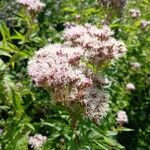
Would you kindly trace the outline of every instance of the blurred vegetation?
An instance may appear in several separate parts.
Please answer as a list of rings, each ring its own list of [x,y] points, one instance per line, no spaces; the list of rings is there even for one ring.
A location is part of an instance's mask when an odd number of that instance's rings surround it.
[[[0,3],[0,120],[0,150],[26,150],[31,148],[28,144],[29,135],[33,135],[37,133],[47,136],[47,141],[42,150],[78,150],[116,150],[120,149],[135,150],[146,150],[150,149],[149,141],[150,137],[150,113],[149,115],[150,106],[150,28],[142,29],[140,23],[141,20],[150,20],[150,13],[149,8],[150,4],[150,0],[128,0],[127,4],[123,12],[122,16],[118,15],[116,11],[111,11],[116,8],[107,8],[103,7],[95,0],[44,0],[46,6],[42,12],[37,15],[37,20],[33,20],[24,10],[21,6],[14,1],[10,0],[1,0]],[[126,43],[128,50],[127,55],[123,58],[115,61],[104,71],[111,82],[111,84],[107,89],[110,94],[110,110],[107,116],[99,125],[95,124],[88,120],[82,121],[77,130],[73,133],[70,123],[70,118],[66,111],[51,103],[51,96],[45,91],[40,88],[36,88],[27,74],[27,63],[29,59],[35,51],[49,43],[62,42],[61,36],[67,22],[73,22],[81,24],[88,23],[94,24],[101,27],[106,16],[111,14],[108,23],[111,29],[115,31],[115,37],[122,40]],[[126,110],[129,120],[125,127],[120,128],[116,121],[116,115],[119,110]],[[134,19],[130,18],[129,9],[136,8],[141,11],[141,17]],[[130,92],[126,90],[126,84],[132,82],[135,86],[135,91]],[[131,68],[131,62],[137,62],[141,64],[141,67],[137,69]]]

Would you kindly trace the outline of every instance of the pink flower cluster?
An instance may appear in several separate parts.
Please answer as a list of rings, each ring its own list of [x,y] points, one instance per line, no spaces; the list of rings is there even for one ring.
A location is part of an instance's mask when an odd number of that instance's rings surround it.
[[[83,54],[83,50],[81,48],[77,47],[73,48],[60,45],[61,44],[57,44],[51,45],[51,44],[43,48],[36,52],[36,53],[32,60],[29,61],[28,70],[28,72],[29,74],[38,86],[44,86],[42,85],[53,86],[57,86],[66,85],[70,83],[80,85],[91,84],[91,82],[90,78],[87,78],[78,67],[76,67],[79,62],[79,61]]]
[[[114,33],[105,25],[101,30],[89,24],[83,26],[79,25],[69,26],[64,32],[64,44],[51,44],[43,48],[36,52],[32,59],[28,62],[28,73],[36,85],[47,89],[51,89],[55,101],[60,103],[68,107],[73,107],[73,105],[79,104],[83,109],[83,115],[97,122],[102,119],[108,109],[108,102],[106,94],[103,89],[104,84],[106,84],[104,78],[99,77],[90,67],[87,67],[87,64],[93,63],[93,65],[101,63],[102,64],[107,60],[109,60],[119,56],[125,53],[126,49],[123,44],[123,43],[118,41],[111,37]],[[101,87],[101,89],[98,88]]]
[[[92,24],[85,24],[84,26],[80,25],[71,26],[70,28],[66,28],[66,29],[64,32],[65,45],[74,46],[72,47],[78,46],[82,47],[85,51],[85,55],[92,63],[97,64],[101,63],[114,58],[122,56],[126,51],[126,49],[124,43],[120,41],[118,41],[114,38],[112,37],[113,33],[108,26],[103,26],[103,28],[101,29],[99,29],[95,26],[90,25]]]
[[[130,11],[130,16],[134,19],[140,17],[141,15],[141,14],[140,10],[136,9],[130,9],[129,13]],[[148,31],[148,27],[150,26],[150,21],[145,20],[141,20],[140,23],[141,30],[142,29],[146,31]]]
[[[42,136],[41,134],[37,134],[33,136],[30,136],[29,139],[29,146],[30,144],[32,148],[37,149],[41,148],[44,143],[46,142],[47,138],[46,136]]]
[[[40,2],[40,0],[16,0],[17,2],[25,6],[26,6],[29,11],[33,11],[38,12],[42,10],[45,5],[44,3]]]
[[[149,25],[150,27],[150,21],[142,20],[141,20],[140,24],[142,29],[146,29]]]
[[[35,56],[29,61],[28,66],[28,72],[37,86],[48,87],[52,87],[52,88],[55,92],[55,99],[57,96],[57,101],[67,101],[63,99],[60,98],[64,97],[61,95],[67,95],[68,102],[70,98],[72,98],[71,100],[78,99],[82,92],[78,92],[80,90],[84,91],[85,88],[89,87],[92,83],[90,76],[86,75],[82,70],[82,68],[79,68],[81,62],[80,61],[84,51],[81,48],[77,47],[74,48],[65,46],[58,44],[51,44],[36,52]],[[71,88],[69,94],[66,87],[68,86]],[[73,97],[72,97],[70,93],[74,93]]]
[[[116,119],[119,124],[122,125],[128,122],[128,117],[125,111],[120,110],[117,114],[117,118]]]
[[[86,110],[86,116],[93,119],[96,122],[100,120],[105,116],[107,111],[108,111],[109,106],[108,105],[108,95],[107,97],[104,91],[99,89],[95,86],[91,86],[91,87],[87,89],[83,102],[84,102]]]
[[[133,18],[137,18],[141,16],[141,14],[140,10],[136,9],[130,9],[129,13],[130,11],[130,16]]]

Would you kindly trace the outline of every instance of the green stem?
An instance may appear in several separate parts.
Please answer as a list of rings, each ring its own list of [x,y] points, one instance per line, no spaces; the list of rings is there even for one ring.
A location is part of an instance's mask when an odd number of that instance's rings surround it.
[[[71,127],[75,130],[77,127],[77,121],[75,117],[73,116],[71,119]]]
[[[28,40],[32,32],[33,20],[34,15],[29,16],[26,12],[23,12],[27,14],[25,14],[26,16],[26,21],[27,27],[27,31],[25,35],[25,39],[20,48],[20,50],[22,50],[25,44]]]

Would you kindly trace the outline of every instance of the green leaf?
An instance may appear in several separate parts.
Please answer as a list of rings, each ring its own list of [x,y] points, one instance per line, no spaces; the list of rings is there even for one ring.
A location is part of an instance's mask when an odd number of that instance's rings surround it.
[[[6,65],[0,58],[0,71],[2,71],[6,69]]]
[[[16,34],[10,37],[10,39],[18,39],[24,42],[25,40],[25,35],[22,35],[24,34],[17,32],[19,31],[14,30]]]
[[[118,131],[107,131],[107,135],[110,136],[116,136],[118,133]]]
[[[4,46],[9,38],[10,40],[10,33],[9,29],[4,22],[1,22],[0,27],[0,31],[2,35],[3,39],[3,44]]]
[[[108,150],[108,147],[105,146],[105,144],[102,144],[95,140],[93,142],[98,146],[100,150]]]
[[[28,150],[28,135],[27,134],[25,135],[19,139],[16,143],[15,150]]]
[[[6,51],[6,52],[10,53],[14,53],[15,51],[8,46],[8,42],[7,45],[3,46],[0,46],[0,50]]]
[[[0,49],[0,56],[6,56],[11,57],[11,55],[7,52],[1,51]]]
[[[8,43],[9,48],[14,50],[15,52],[19,52],[20,50],[17,46],[11,43]]]
[[[134,131],[134,129],[127,128],[123,127],[124,128],[118,128],[117,131]]]
[[[50,123],[46,122],[41,122],[41,124],[46,125],[51,127],[55,127],[55,124]]]
[[[35,131],[35,129],[33,125],[29,123],[24,124],[26,125],[31,129],[34,131]]]
[[[109,146],[117,147],[121,149],[125,148],[112,138],[106,137],[105,136],[104,140],[106,143],[107,144],[111,145]]]
[[[1,111],[2,110],[7,110],[11,108],[7,106],[6,106],[0,106]]]

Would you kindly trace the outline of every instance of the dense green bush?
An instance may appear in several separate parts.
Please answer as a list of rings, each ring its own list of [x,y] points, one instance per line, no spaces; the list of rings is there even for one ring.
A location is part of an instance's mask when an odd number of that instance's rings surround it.
[[[27,13],[26,9],[14,1],[8,0],[1,0],[0,3],[0,119],[0,149],[5,150],[23,150],[32,149],[28,142],[30,136],[37,134],[41,134],[47,137],[46,142],[41,149],[46,150],[65,149],[78,150],[105,150],[114,149],[145,150],[150,149],[149,143],[150,135],[149,117],[150,101],[150,53],[149,49],[150,45],[150,25],[142,28],[141,20],[150,20],[150,12],[149,10],[150,0],[128,0],[126,6],[114,5],[107,6],[101,3],[103,1],[89,0],[45,0],[45,6],[42,11],[33,16]],[[52,94],[39,87],[36,87],[27,73],[27,67],[28,61],[38,49],[50,43],[63,43],[62,34],[67,23],[68,22],[80,24],[90,23],[100,28],[104,23],[108,24],[115,33],[115,38],[124,41],[128,50],[126,56],[113,61],[103,68],[103,73],[110,81],[105,89],[109,95],[109,103],[110,107],[107,116],[98,124],[94,123],[88,119],[79,119],[77,128],[73,129],[71,125],[71,119],[69,114],[62,106],[54,104]],[[118,110],[125,110],[128,116],[128,123],[120,127],[116,120]],[[130,9],[139,9],[141,13],[139,17],[133,19],[130,13]],[[135,90],[130,90],[125,86],[129,83],[134,83]],[[138,67],[133,64],[136,62],[140,64]]]

